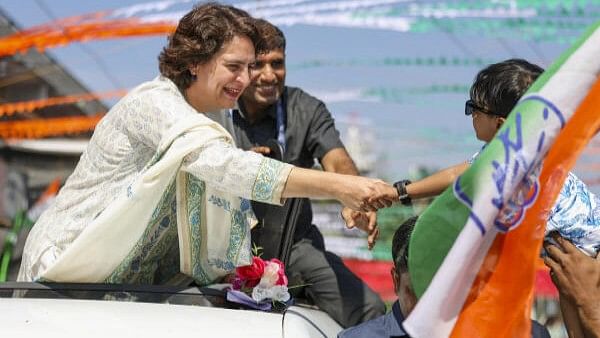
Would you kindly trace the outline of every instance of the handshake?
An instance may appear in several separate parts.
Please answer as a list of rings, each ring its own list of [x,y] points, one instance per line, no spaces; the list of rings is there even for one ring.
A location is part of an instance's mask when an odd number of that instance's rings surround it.
[[[399,201],[398,190],[393,186],[379,179],[355,176],[344,175],[344,182],[338,186],[338,190],[336,197],[344,206],[355,211],[366,212],[374,212],[380,209],[391,206],[395,202]]]
[[[368,234],[368,246],[371,250],[377,239],[379,232],[377,225],[377,217],[376,210],[391,206],[394,202],[398,202],[400,197],[397,188],[381,180],[363,177],[353,176],[345,176],[346,183],[340,185],[340,194],[336,197],[344,206],[341,215],[345,222],[348,228],[358,228],[364,231]]]

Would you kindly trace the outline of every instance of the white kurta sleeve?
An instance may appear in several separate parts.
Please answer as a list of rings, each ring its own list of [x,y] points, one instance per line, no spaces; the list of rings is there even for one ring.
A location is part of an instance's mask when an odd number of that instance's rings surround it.
[[[197,151],[193,152],[186,157],[181,169],[190,173],[216,188],[239,196],[244,198],[266,203],[282,205],[283,201],[281,196],[290,172],[293,167],[292,165],[268,158],[254,152],[240,150],[224,140],[215,140],[210,142]]]

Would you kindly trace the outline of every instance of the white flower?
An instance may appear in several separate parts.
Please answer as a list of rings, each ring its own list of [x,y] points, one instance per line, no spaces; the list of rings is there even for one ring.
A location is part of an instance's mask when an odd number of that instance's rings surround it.
[[[259,284],[253,289],[252,293],[252,297],[256,302],[260,302],[266,300],[270,300],[283,302],[287,302],[291,297],[288,291],[287,286],[280,285],[276,286],[272,286],[266,287]]]
[[[288,291],[288,290],[287,286],[282,285],[278,285],[271,288],[272,295],[271,299],[277,301],[283,302],[287,302],[291,297]]]
[[[262,301],[266,299],[271,299],[272,295],[271,288],[262,286],[261,284],[260,284],[253,288],[252,293],[252,297],[257,303]]]
[[[273,262],[267,262],[264,269],[263,275],[260,280],[259,285],[263,286],[264,287],[270,287],[274,286],[279,278],[278,272],[280,268],[278,264]]]

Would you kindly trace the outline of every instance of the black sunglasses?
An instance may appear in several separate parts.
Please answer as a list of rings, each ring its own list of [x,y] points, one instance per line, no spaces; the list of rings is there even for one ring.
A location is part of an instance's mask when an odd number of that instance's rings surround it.
[[[465,115],[469,116],[473,114],[476,111],[483,113],[488,115],[499,116],[499,115],[485,109],[476,105],[473,101],[473,100],[468,99],[465,103]]]

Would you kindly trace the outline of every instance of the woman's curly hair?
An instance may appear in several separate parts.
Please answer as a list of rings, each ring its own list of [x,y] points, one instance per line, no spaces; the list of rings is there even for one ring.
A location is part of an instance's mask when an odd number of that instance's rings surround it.
[[[171,80],[182,90],[188,89],[192,82],[192,76],[189,70],[190,66],[207,63],[221,49],[223,45],[229,42],[236,36],[248,37],[256,47],[258,36],[253,18],[244,11],[231,6],[210,2],[196,7],[184,16],[179,22],[175,32],[169,38],[168,46],[164,47],[158,58],[160,73]]]

